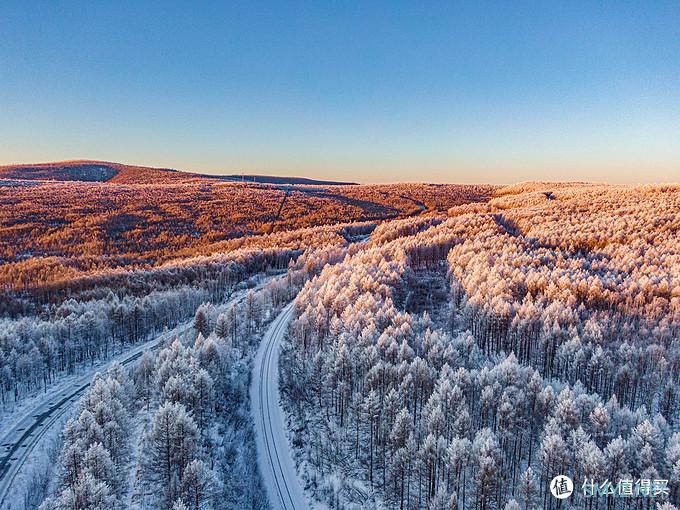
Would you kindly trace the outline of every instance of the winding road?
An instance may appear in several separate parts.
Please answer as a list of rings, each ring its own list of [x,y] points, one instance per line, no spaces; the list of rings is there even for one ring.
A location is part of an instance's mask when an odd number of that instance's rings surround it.
[[[293,313],[293,303],[289,303],[270,325],[261,342],[255,360],[250,391],[252,415],[254,419],[258,456],[258,464],[268,496],[271,507],[275,509],[292,510],[301,510],[310,508],[299,481],[286,434],[285,416],[279,402],[279,380],[278,363],[281,345]]]

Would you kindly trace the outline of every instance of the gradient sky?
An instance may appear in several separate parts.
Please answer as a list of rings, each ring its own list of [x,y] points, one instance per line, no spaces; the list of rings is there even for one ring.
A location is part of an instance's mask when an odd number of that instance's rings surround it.
[[[680,181],[680,2],[398,2],[147,2],[5,2],[0,3],[0,164],[71,159],[99,159],[215,173],[236,172],[305,176],[360,181],[512,182],[533,179],[623,182]]]

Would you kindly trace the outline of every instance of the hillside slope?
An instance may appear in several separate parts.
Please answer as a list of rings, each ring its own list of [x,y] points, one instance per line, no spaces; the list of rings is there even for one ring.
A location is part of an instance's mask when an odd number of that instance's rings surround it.
[[[21,288],[30,280],[48,281],[66,274],[107,270],[116,267],[153,266],[179,256],[190,256],[230,249],[230,242],[249,236],[276,233],[307,227],[357,221],[378,221],[424,214],[444,214],[450,208],[458,205],[488,200],[495,188],[491,186],[414,184],[321,186],[256,184],[190,177],[183,173],[157,170],[165,178],[161,182],[139,183],[136,176],[131,184],[132,169],[124,168],[106,182],[58,181],[24,181],[34,184],[29,186],[0,182],[0,287]],[[60,267],[55,271],[47,271],[52,266]]]
[[[355,184],[347,182],[318,180],[300,177],[234,174],[224,175],[210,175],[165,168],[157,168],[111,162],[91,160],[75,160],[58,162],[21,164],[0,166],[0,179],[60,181],[101,182],[124,184],[157,184],[182,183],[201,181],[249,182],[267,184],[320,185],[340,185]]]

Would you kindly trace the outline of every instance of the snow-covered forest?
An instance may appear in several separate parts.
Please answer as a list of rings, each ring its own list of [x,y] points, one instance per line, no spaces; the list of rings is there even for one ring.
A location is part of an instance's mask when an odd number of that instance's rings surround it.
[[[509,191],[483,205],[454,207],[445,221],[407,220],[380,225],[367,249],[326,270],[303,288],[296,302],[296,317],[289,334],[290,344],[282,370],[286,383],[286,402],[293,419],[293,442],[304,481],[317,498],[331,507],[450,508],[557,508],[560,501],[551,497],[547,485],[556,474],[568,474],[578,486],[570,501],[574,508],[631,508],[630,498],[584,498],[580,490],[583,479],[618,481],[624,479],[669,480],[672,502],[679,503],[680,447],[678,392],[680,385],[680,189],[676,187],[540,187]],[[666,499],[636,500],[634,508],[647,508]],[[427,280],[425,287],[412,283]]]
[[[15,281],[0,301],[0,436],[6,436],[0,467],[0,492],[9,477],[18,496],[3,508],[74,510],[121,508],[198,509],[280,508],[258,470],[258,449],[249,392],[254,361],[267,327],[291,301],[294,306],[280,362],[281,405],[288,420],[285,431],[308,506],[316,508],[373,508],[474,510],[595,509],[673,509],[680,501],[680,188],[676,186],[605,186],[578,184],[527,183],[494,190],[493,199],[465,201],[434,197],[410,217],[324,225],[204,243],[199,252],[148,267],[109,267],[85,272],[64,260],[43,264],[29,260],[3,268],[3,278]],[[644,480],[668,482],[666,490],[646,497],[584,496],[583,481]],[[32,470],[35,429],[53,427],[51,461]],[[549,484],[557,474],[572,477],[575,488],[568,501],[552,497]],[[422,195],[406,196],[401,186],[398,200],[423,205]],[[384,190],[367,187],[356,199]],[[51,420],[57,409],[63,421]]]
[[[152,272],[115,273],[93,278],[87,282],[69,281],[68,298],[37,307],[35,312],[0,320],[0,402],[6,409],[26,396],[45,389],[62,375],[74,373],[78,366],[109,357],[115,352],[185,320],[203,301],[218,302],[231,293],[239,282],[260,273],[287,268],[288,262],[296,256],[295,251],[279,250],[238,252],[226,256],[165,267]]]
[[[344,247],[356,237],[367,234],[376,226],[372,222],[312,228],[242,240],[236,249],[220,251],[203,256],[180,259],[151,270],[127,270],[105,271],[38,287],[27,293],[3,295],[0,299],[0,308],[6,311],[0,317],[0,416],[24,398],[46,389],[56,380],[98,360],[104,360],[134,344],[175,326],[192,316],[197,307],[203,302],[220,303],[251,278],[269,275],[284,271],[307,250],[312,251],[327,247]],[[300,263],[306,263],[310,256],[304,256]],[[25,277],[34,281],[30,271]],[[49,274],[50,266],[41,268]]]
[[[248,290],[243,299],[220,306],[206,301],[196,308],[189,330],[184,335],[168,339],[159,351],[146,350],[130,371],[115,363],[103,374],[96,374],[89,388],[63,430],[61,450],[50,482],[42,489],[47,493],[40,510],[139,508],[189,509],[216,508],[269,508],[254,460],[256,456],[248,397],[250,365],[264,325],[291,299],[308,279],[327,265],[338,262],[347,252],[347,247],[331,246],[299,255],[284,273],[269,280],[256,290]]]

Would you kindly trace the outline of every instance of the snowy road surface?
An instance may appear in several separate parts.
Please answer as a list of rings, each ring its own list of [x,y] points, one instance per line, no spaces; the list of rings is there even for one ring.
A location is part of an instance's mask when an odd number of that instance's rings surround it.
[[[285,432],[284,412],[281,408],[279,398],[279,383],[278,363],[281,343],[293,314],[293,302],[285,307],[281,313],[272,323],[261,341],[255,360],[250,391],[251,397],[251,408],[254,420],[258,455],[258,464],[271,506],[275,509],[300,510],[309,508],[309,503],[305,497],[297,475],[289,444]]]

